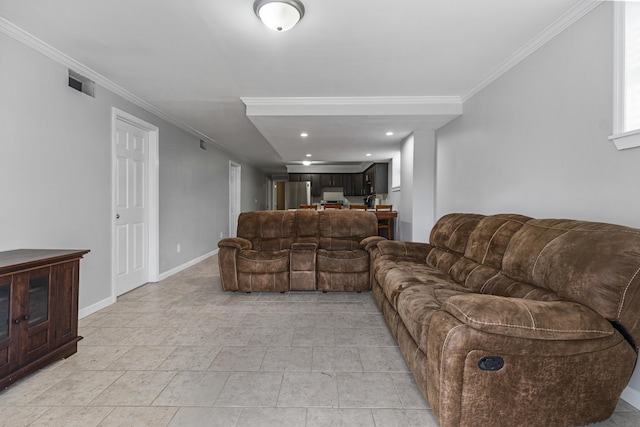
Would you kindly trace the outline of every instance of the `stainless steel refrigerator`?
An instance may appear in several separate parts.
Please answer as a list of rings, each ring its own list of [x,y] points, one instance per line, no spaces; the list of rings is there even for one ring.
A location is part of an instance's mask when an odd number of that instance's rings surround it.
[[[285,209],[297,209],[301,205],[305,204],[307,205],[311,203],[311,184],[308,180],[303,182],[285,182]]]

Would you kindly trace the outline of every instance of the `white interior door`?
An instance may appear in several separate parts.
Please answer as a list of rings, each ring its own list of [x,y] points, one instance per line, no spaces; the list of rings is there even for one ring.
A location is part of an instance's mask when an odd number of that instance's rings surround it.
[[[229,237],[236,237],[237,231],[237,222],[241,207],[241,196],[240,192],[241,186],[241,166],[233,162],[230,162],[229,171]]]
[[[121,295],[148,282],[149,222],[148,194],[149,190],[148,174],[149,160],[149,132],[118,118],[116,122],[115,137],[116,154],[115,165],[115,207],[116,217],[115,229],[116,295]]]

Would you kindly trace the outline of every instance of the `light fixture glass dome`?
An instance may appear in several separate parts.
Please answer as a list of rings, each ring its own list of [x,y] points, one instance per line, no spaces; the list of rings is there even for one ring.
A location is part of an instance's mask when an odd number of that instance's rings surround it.
[[[297,0],[256,0],[254,4],[254,10],[256,14],[263,22],[267,27],[276,31],[286,31],[292,28],[304,15],[304,6]]]

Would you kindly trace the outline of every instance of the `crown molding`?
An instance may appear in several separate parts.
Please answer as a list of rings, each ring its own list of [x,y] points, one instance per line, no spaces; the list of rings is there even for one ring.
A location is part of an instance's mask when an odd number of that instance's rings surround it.
[[[525,59],[584,16],[601,4],[604,0],[582,0],[566,12],[511,55],[496,68],[465,93],[461,97],[462,102],[465,102],[481,91],[505,73]]]
[[[241,100],[248,106],[264,106],[268,105],[287,106],[321,106],[364,105],[368,106],[373,105],[379,106],[380,105],[423,105],[446,104],[460,104],[462,99],[458,96],[381,96],[377,97],[241,97]]]
[[[228,152],[229,150],[213,139],[154,106],[121,87],[92,69],[77,61],[19,27],[2,17],[0,17],[0,32],[3,33],[42,54],[56,62],[92,80],[96,83],[104,88],[152,114],[176,126],[197,137],[213,144]]]
[[[241,99],[246,106],[246,115],[250,117],[255,116],[407,116],[457,116],[462,114],[462,102],[459,96],[397,96],[393,97],[242,97]]]

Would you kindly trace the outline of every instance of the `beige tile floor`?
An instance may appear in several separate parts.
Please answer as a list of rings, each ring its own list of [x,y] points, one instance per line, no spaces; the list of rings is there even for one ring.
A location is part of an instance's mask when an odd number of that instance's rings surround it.
[[[221,291],[216,256],[161,282],[148,284],[119,298],[116,304],[80,320],[80,333],[83,337],[76,355],[48,367],[16,383],[0,394],[0,426],[242,426],[438,426],[437,422],[428,404],[420,393],[370,293],[251,293],[226,293]],[[613,417],[597,426],[640,426],[640,412],[621,400]]]

